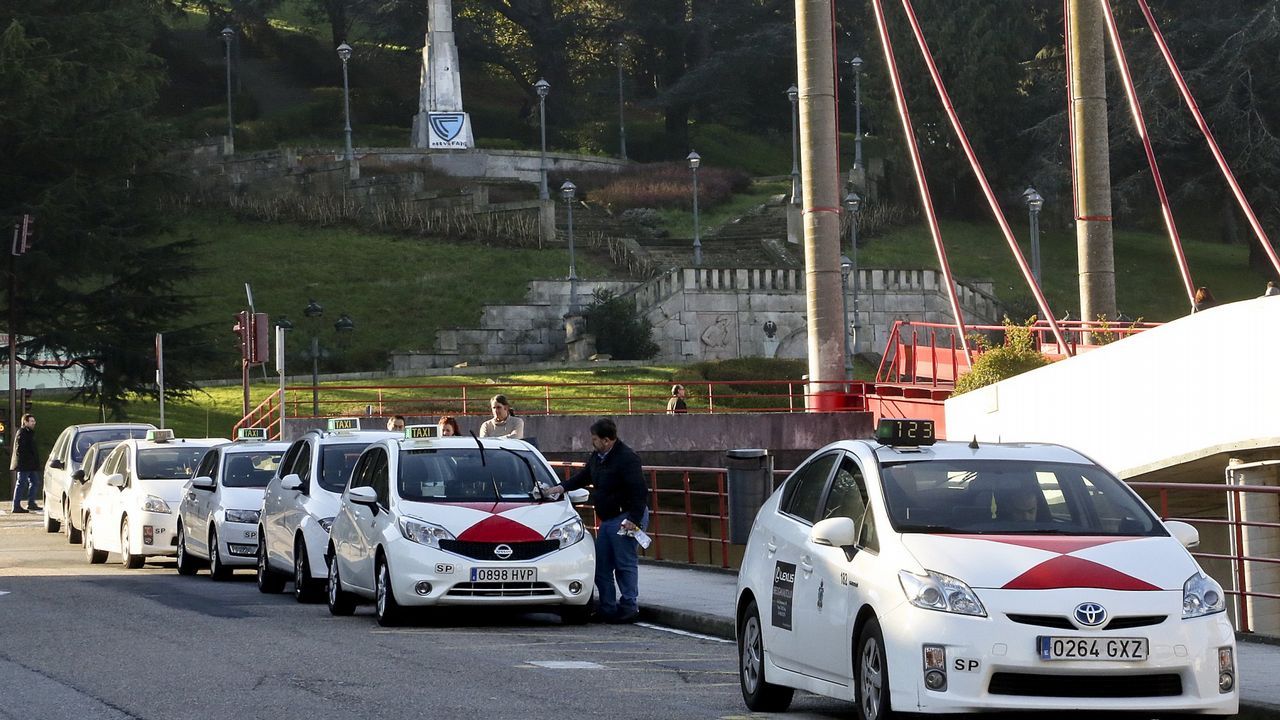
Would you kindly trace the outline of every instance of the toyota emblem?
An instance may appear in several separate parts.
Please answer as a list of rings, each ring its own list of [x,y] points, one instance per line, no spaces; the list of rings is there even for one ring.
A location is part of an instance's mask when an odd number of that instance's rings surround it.
[[[512,548],[506,544],[499,544],[494,548],[494,553],[497,558],[504,560],[509,558],[512,556],[513,552]]]
[[[1104,607],[1097,603],[1091,602],[1086,602],[1077,606],[1074,611],[1074,616],[1077,623],[1082,626],[1089,627],[1096,627],[1100,626],[1106,622],[1108,615]]]

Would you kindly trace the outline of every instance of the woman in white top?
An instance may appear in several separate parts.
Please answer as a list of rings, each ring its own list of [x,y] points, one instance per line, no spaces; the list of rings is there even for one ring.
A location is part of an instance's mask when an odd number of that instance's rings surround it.
[[[492,418],[482,423],[479,434],[480,437],[496,437],[522,439],[524,434],[524,426],[523,419],[510,415],[510,404],[505,395],[497,394],[491,400]]]

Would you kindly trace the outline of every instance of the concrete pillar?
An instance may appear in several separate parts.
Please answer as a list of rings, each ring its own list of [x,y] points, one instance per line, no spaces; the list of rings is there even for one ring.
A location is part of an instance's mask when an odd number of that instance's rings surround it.
[[[1245,462],[1232,457],[1226,471],[1228,485],[1280,486],[1280,460]],[[1280,523],[1280,496],[1272,493],[1241,493],[1239,521],[1253,523]],[[1251,557],[1280,557],[1280,527],[1259,527],[1250,525],[1242,528],[1243,543],[1236,553]],[[1246,600],[1250,627],[1254,632],[1269,635],[1280,635],[1280,601],[1266,598],[1251,598]],[[1246,589],[1250,592],[1280,594],[1280,566],[1269,563],[1245,563]],[[1231,501],[1228,497],[1228,509],[1232,508]]]
[[[556,227],[555,222],[556,202],[551,199],[540,201],[539,212],[539,226],[540,246],[545,248],[554,243],[556,239]]]

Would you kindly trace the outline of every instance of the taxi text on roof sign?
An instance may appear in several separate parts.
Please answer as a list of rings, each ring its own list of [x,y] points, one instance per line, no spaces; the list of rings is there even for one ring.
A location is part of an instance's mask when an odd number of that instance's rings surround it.
[[[160,443],[167,442],[173,440],[175,436],[173,430],[169,429],[151,429],[146,432],[145,440]]]
[[[930,445],[935,444],[934,420],[919,420],[892,418],[880,419],[877,429],[876,439],[883,444],[896,447]]]
[[[405,438],[410,440],[417,439],[434,438],[439,436],[439,428],[434,425],[414,425],[405,427]]]
[[[236,439],[241,441],[252,440],[259,440],[264,441],[268,439],[267,428],[239,428]]]
[[[360,423],[358,418],[349,417],[347,418],[332,418],[328,420],[327,429],[331,431],[347,431],[360,429]]]

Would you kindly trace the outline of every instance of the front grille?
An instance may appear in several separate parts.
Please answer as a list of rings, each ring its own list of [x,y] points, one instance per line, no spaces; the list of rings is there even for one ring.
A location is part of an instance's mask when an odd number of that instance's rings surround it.
[[[1118,617],[1113,618],[1106,626],[1106,630],[1117,630],[1151,626],[1161,624],[1169,617],[1165,615],[1152,615],[1150,616],[1140,616]]]
[[[1075,630],[1075,626],[1071,623],[1069,619],[1063,616],[1039,615],[1015,614],[1008,614],[1007,617],[1013,622],[1022,624],[1053,628]]]
[[[447,596],[470,597],[546,597],[555,595],[555,591],[549,584],[539,582],[535,583],[515,582],[502,583],[498,582],[476,582],[474,583],[460,583],[452,587],[448,592]]]
[[[238,544],[228,543],[228,548],[231,554],[237,556],[252,556],[256,555],[257,549],[257,545],[245,544]]]
[[[530,542],[497,543],[450,540],[440,540],[440,549],[466,557],[479,560],[493,561],[497,560],[514,561],[526,560],[542,556],[559,549],[559,540],[546,540]],[[500,545],[506,545],[511,548],[512,553],[509,557],[503,558],[496,556],[494,550]]]
[[[1181,677],[1177,674],[1129,675],[1057,675],[1001,672],[993,674],[988,691],[994,695],[1077,698],[1173,697],[1182,695]]]

